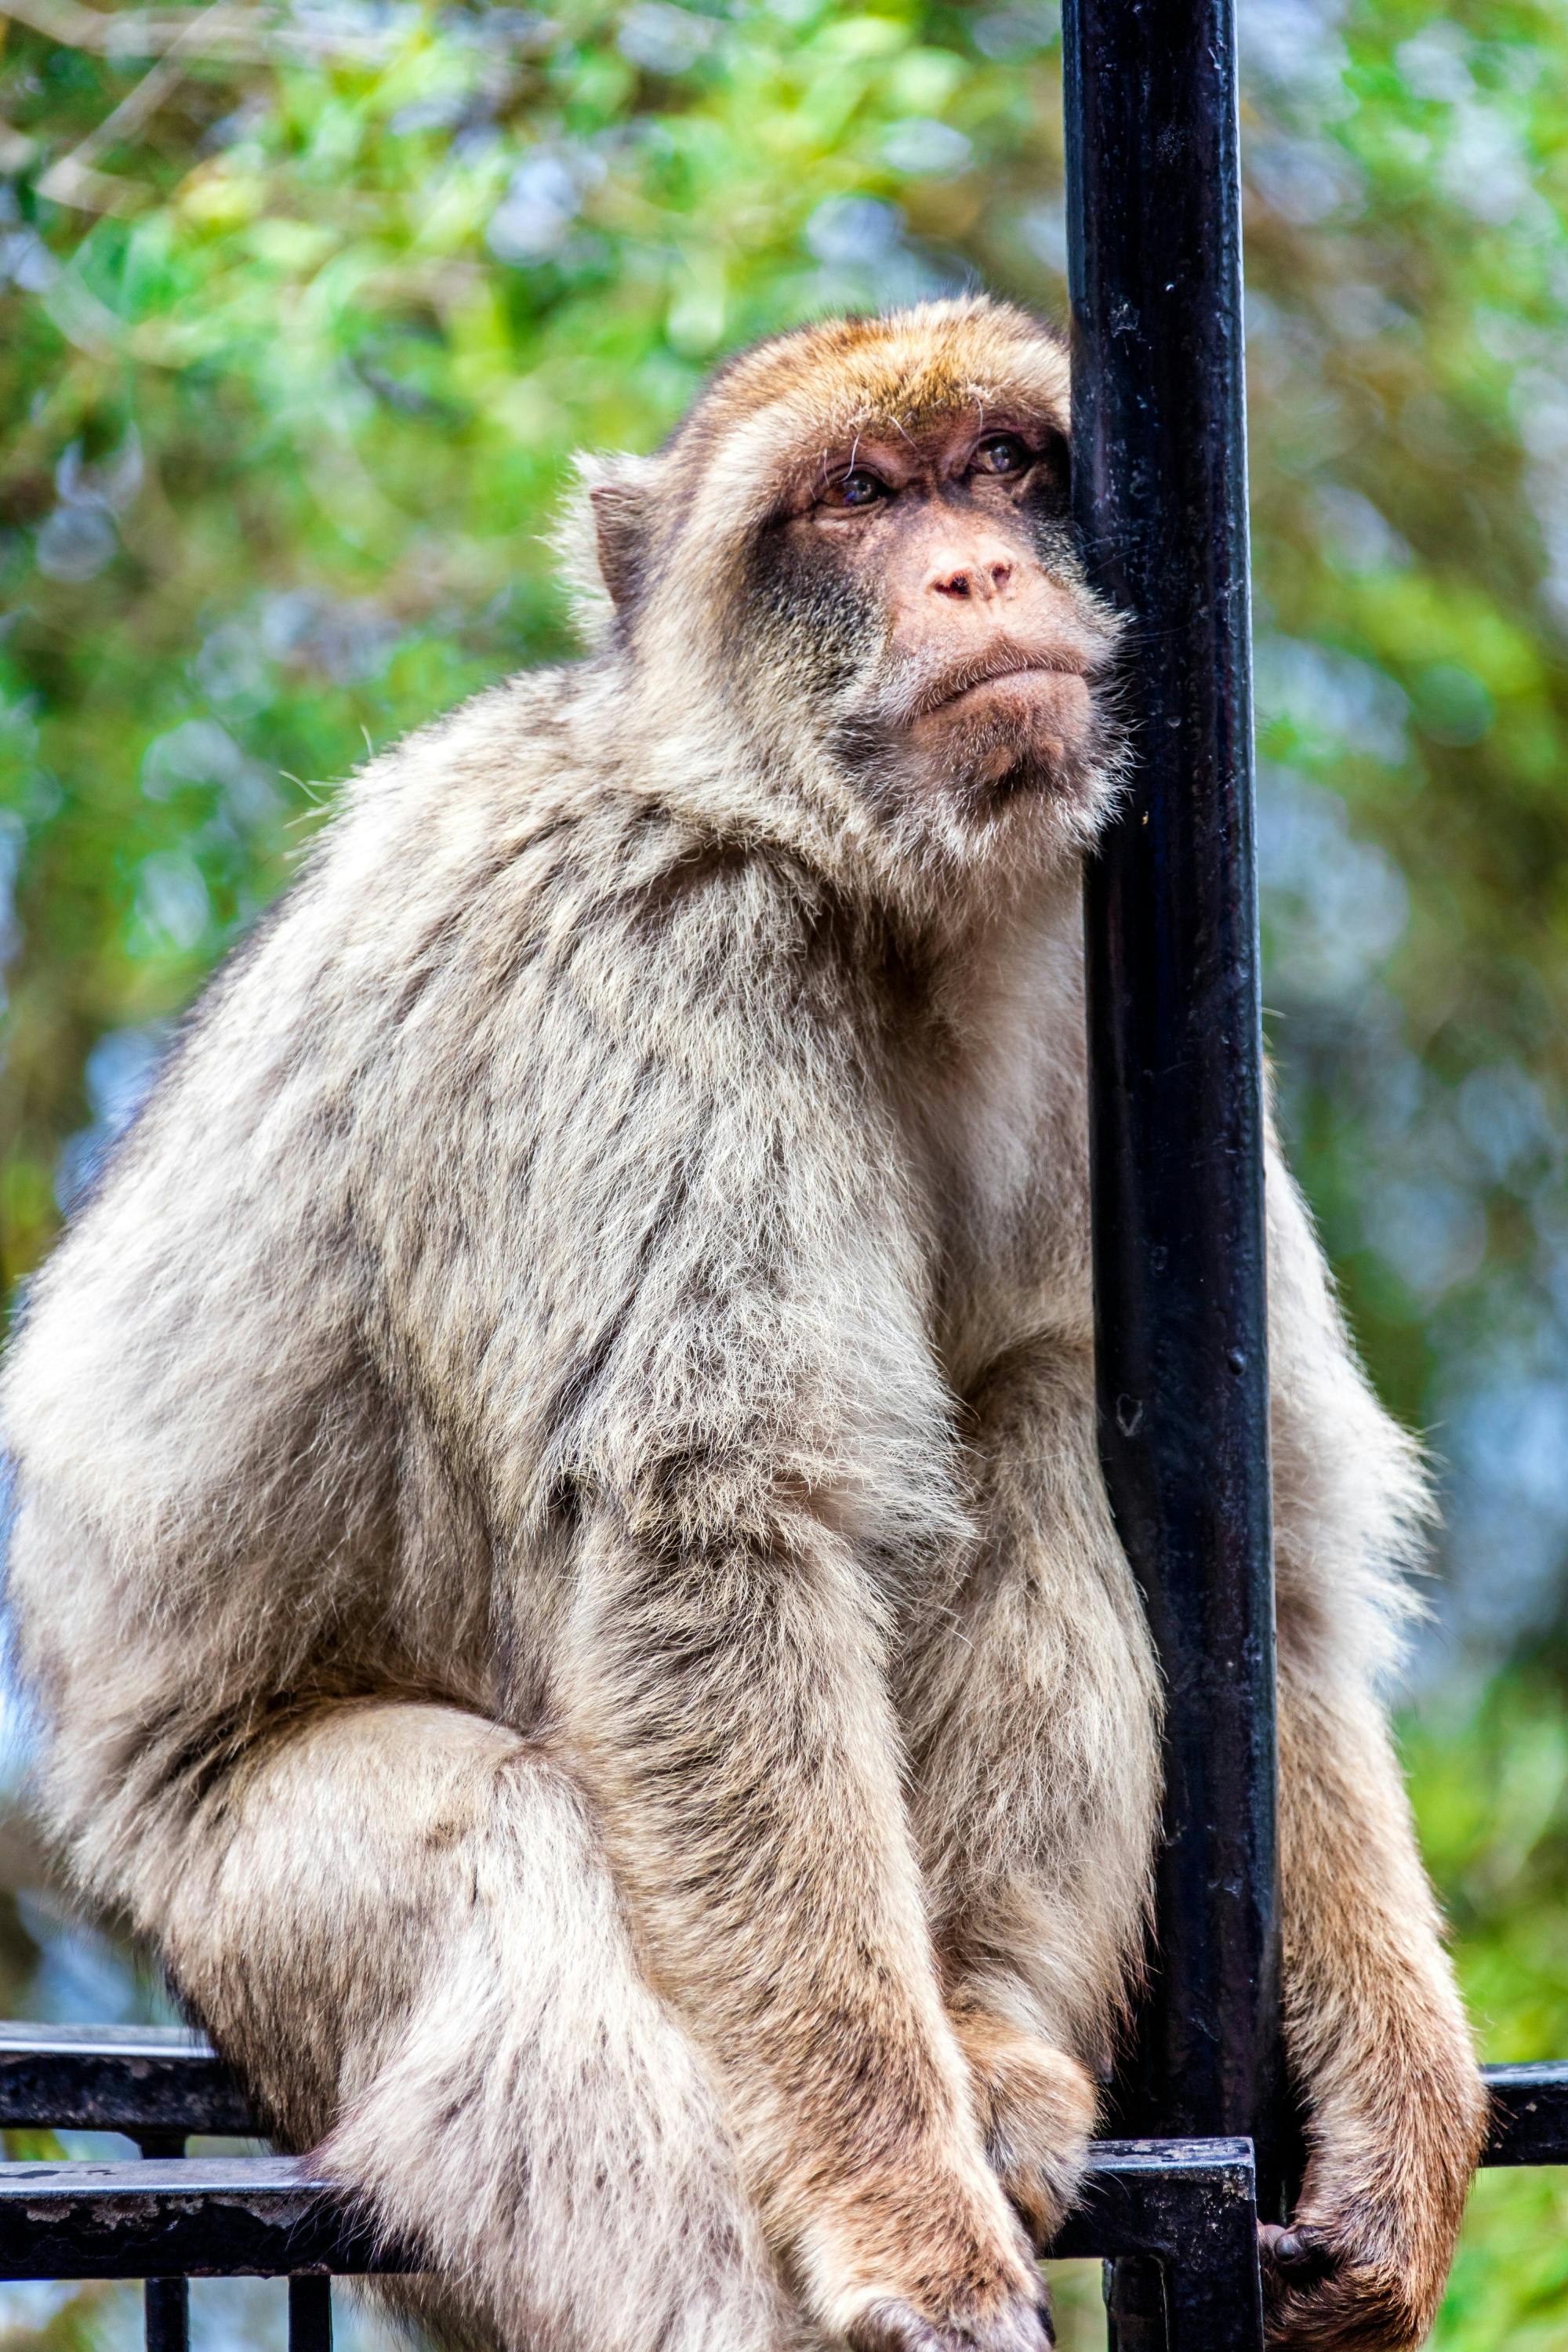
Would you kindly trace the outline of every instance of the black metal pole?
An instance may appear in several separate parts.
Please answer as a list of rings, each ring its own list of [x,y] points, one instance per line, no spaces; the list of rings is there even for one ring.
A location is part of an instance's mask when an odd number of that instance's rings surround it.
[[[147,2277],[143,2286],[143,2352],[188,2352],[190,2335],[189,2281],[184,2276]],[[180,2130],[151,2130],[135,2134],[142,2158],[184,2158],[186,2136]]]
[[[1089,875],[1086,894],[1097,1355],[1102,1462],[1119,1528],[1142,1591],[1167,1689],[1166,1803],[1152,1983],[1122,2096],[1126,2126],[1169,2136],[1252,2135],[1268,2198],[1278,2159],[1274,1653],[1268,1449],[1260,1010],[1254,866],[1239,199],[1233,11],[1229,0],[1068,0],[1064,22],[1076,513],[1092,579],[1131,616],[1126,670],[1136,758],[1128,800]]]

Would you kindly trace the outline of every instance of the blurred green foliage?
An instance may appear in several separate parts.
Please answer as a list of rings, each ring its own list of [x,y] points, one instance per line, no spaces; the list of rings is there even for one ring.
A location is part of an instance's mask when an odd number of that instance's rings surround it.
[[[75,0],[11,0],[0,31],[0,953],[10,998],[0,1119],[0,1244],[8,1285],[28,1273],[144,1086],[163,1034],[215,960],[285,881],[330,784],[374,746],[502,672],[567,646],[545,535],[573,449],[656,442],[711,365],[737,342],[827,307],[879,305],[976,281],[1059,314],[1064,307],[1058,41],[1048,5],[564,3],[549,14],[395,0],[94,10]],[[1448,1485],[1447,1645],[1408,1736],[1418,1804],[1489,2055],[1568,2054],[1563,1680],[1543,1662],[1487,1685],[1483,1673],[1563,1632],[1568,1530],[1568,882],[1563,823],[1568,698],[1568,23],[1557,0],[1243,0],[1262,863],[1272,1034],[1286,1123],[1374,1371],[1403,1415],[1432,1432]],[[1438,2340],[1446,2352],[1568,2343],[1568,2181],[1542,2173],[1483,2182]],[[5,1930],[5,1992],[61,2006],[106,1996],[36,1908]]]

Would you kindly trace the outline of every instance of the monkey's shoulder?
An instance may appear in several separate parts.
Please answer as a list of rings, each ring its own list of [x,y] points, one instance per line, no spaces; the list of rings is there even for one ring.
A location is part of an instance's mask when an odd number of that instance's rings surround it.
[[[444,978],[458,988],[556,983],[594,993],[623,982],[644,998],[689,992],[715,1001],[782,987],[805,1010],[817,991],[877,963],[863,920],[839,903],[829,880],[760,829],[669,798],[609,730],[589,725],[574,707],[583,672],[524,672],[405,740],[353,780],[301,886],[295,920],[330,943],[333,965],[406,998],[406,983]]]

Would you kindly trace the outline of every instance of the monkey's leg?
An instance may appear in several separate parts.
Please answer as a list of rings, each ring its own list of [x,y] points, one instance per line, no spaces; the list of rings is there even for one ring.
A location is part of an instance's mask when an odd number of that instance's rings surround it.
[[[764,2221],[819,2325],[870,2352],[1038,2352],[1043,2285],[984,2154],[963,2063],[942,2007],[904,1804],[876,1601],[851,1545],[802,1506],[754,1495],[729,1504],[717,1531],[710,1473],[683,1486],[679,1470],[623,1517],[602,1511],[586,1528],[576,1602],[554,1693],[565,1748],[586,1786],[656,1978],[710,2051]]]
[[[1270,2276],[1269,2340],[1293,2346],[1368,2346],[1400,2352],[1425,2340],[1440,2300],[1469,2181],[1484,2136],[1484,2095],[1386,1727],[1370,1697],[1333,1685],[1287,1643],[1280,1683],[1280,1823],[1287,2056],[1306,2101],[1309,2161],[1302,2190],[1288,2229],[1264,2232]]]
[[[437,2278],[420,2299],[447,2333],[524,2352],[771,2352],[795,2342],[700,2059],[638,1973],[613,1886],[577,1794],[566,1776],[520,1738],[475,1717],[433,1705],[375,1701],[332,1707],[263,1743],[137,1864],[138,1908],[161,1942],[175,1980],[298,2147],[325,2137],[324,2162],[366,2199],[377,2227],[419,2251]]]
[[[1144,1928],[1159,1793],[1159,1694],[1141,1607],[1109,1516],[1095,1452],[1091,1369],[1086,1350],[1052,1338],[1015,1350],[997,1363],[970,1403],[980,1547],[950,1610],[910,1648],[900,1696],[915,1770],[914,1812],[953,2015],[976,2080],[994,2163],[1039,2237],[1053,2231],[1077,2184],[1094,2114],[1093,2077],[1105,2075]]]

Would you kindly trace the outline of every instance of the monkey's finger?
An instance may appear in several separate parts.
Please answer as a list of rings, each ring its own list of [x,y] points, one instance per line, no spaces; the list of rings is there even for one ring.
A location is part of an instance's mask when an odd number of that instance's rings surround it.
[[[1334,2246],[1309,2223],[1297,2220],[1289,2224],[1259,2223],[1258,2237],[1266,2279],[1271,2272],[1297,2286],[1328,2275],[1336,2266],[1340,2256]]]

